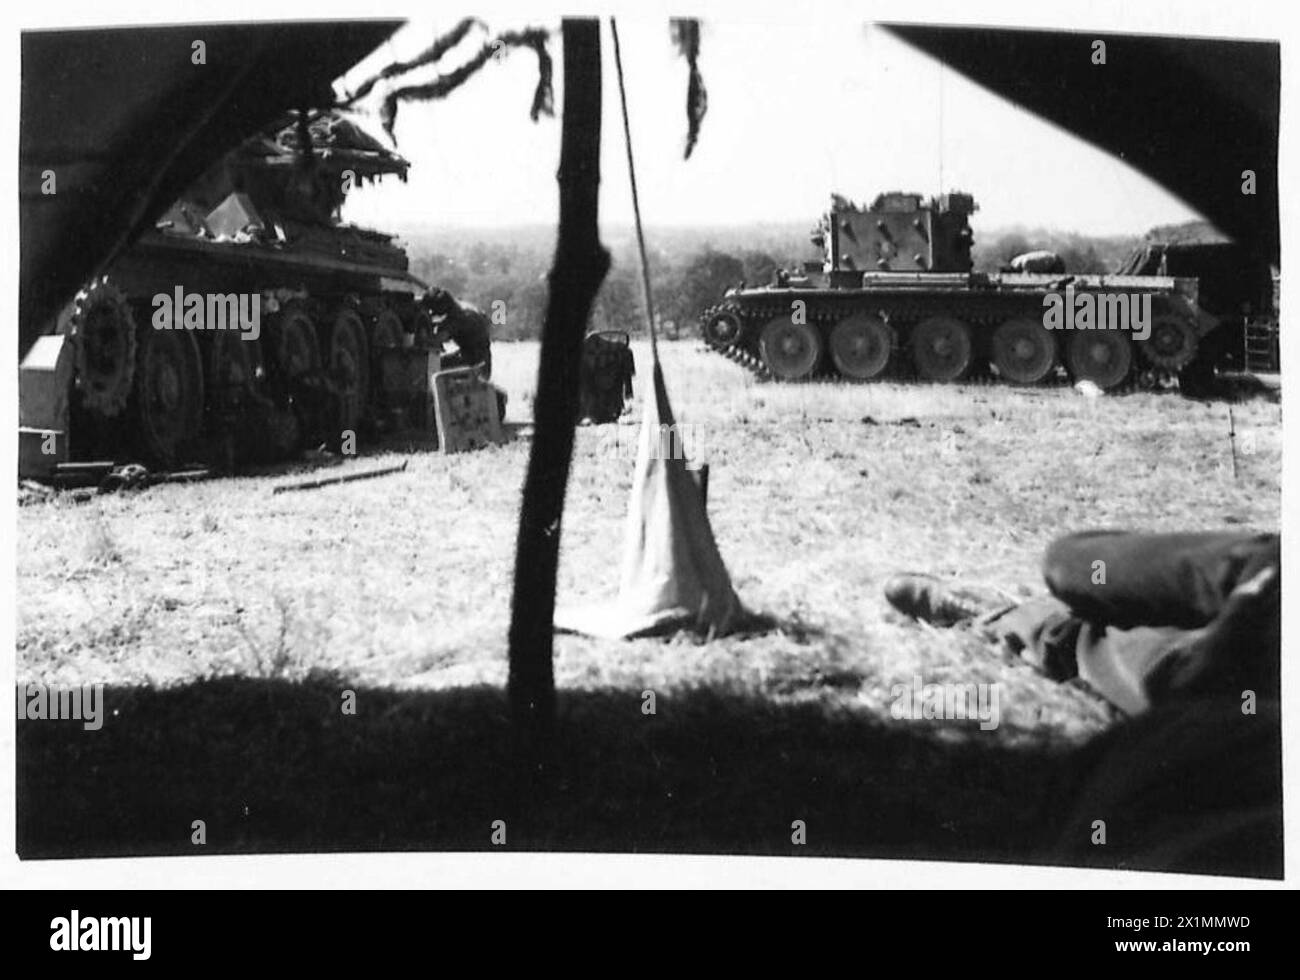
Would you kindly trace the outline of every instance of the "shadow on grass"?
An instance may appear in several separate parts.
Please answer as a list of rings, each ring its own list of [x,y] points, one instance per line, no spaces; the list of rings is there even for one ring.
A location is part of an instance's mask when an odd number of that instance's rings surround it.
[[[371,436],[358,444],[355,452],[347,454],[324,449],[303,451],[290,458],[271,462],[245,463],[230,471],[213,470],[212,480],[227,477],[306,477],[337,468],[354,461],[396,454],[415,455],[436,454],[441,451],[438,433],[411,428],[380,436]],[[531,432],[532,425],[504,421],[501,425],[502,445],[507,445]]]
[[[1280,376],[1270,376],[1276,379],[1273,384],[1255,375],[1242,372],[1221,374],[1203,389],[1187,394],[1187,397],[1200,401],[1215,402],[1246,402],[1258,400],[1274,403],[1281,403]]]
[[[424,692],[357,689],[355,716],[341,713],[343,683],[319,674],[303,682],[225,678],[166,688],[107,687],[103,729],[86,732],[80,722],[21,721],[17,733],[17,844],[22,858],[251,852],[491,849],[492,822],[506,820],[508,849],[834,856],[1073,864],[1281,876],[1280,731],[1273,708],[1246,720],[1216,706],[1197,705],[1113,730],[1082,749],[1008,748],[989,738],[942,739],[911,725],[884,722],[864,713],[703,688],[659,695],[655,715],[644,715],[639,690],[561,691],[554,777],[543,787],[513,764],[505,692],[487,686]],[[806,822],[807,845],[791,843],[794,820]],[[206,845],[190,843],[195,819],[206,824]],[[1094,844],[1095,820],[1106,821],[1106,844]]]
[[[1272,382],[1247,372],[1226,372],[1198,385],[1185,387],[1140,384],[1136,377],[1103,393],[1108,398],[1121,398],[1138,395],[1149,395],[1206,402],[1248,402],[1256,400],[1280,404],[1281,396],[1280,380]],[[922,391],[935,388],[960,386],[974,393],[990,389],[1022,401],[1040,398],[1059,398],[1062,393],[1074,387],[1075,382],[1062,372],[1033,385],[1021,386],[1002,382],[995,373],[970,374],[958,382],[933,381],[911,374],[891,374],[881,379],[898,388]],[[844,380],[832,375],[813,375],[801,382],[811,384],[828,382],[851,387],[861,383]],[[793,382],[766,379],[767,383],[775,385],[789,385]]]

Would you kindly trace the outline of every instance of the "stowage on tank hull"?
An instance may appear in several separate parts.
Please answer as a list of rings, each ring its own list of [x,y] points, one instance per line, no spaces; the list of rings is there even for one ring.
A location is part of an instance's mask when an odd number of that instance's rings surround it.
[[[859,381],[902,375],[950,383],[972,376],[991,376],[1016,385],[1041,384],[1064,373],[1108,390],[1134,381],[1150,385],[1178,374],[1196,359],[1200,339],[1211,325],[1197,308],[1197,280],[1160,276],[1092,276],[1020,271],[986,274],[972,272],[970,214],[977,210],[972,196],[956,192],[924,201],[921,195],[889,191],[864,208],[837,195],[811,236],[824,260],[805,264],[802,273],[778,272],[771,286],[729,289],[721,302],[701,315],[702,336],[711,347],[761,375],[787,382],[828,375]]]

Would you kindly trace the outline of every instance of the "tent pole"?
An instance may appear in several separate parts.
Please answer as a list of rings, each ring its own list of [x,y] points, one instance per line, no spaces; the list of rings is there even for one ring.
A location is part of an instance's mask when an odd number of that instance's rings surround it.
[[[534,412],[534,434],[524,483],[517,542],[509,644],[508,698],[519,751],[531,766],[546,760],[556,724],[552,640],[561,522],[574,442],[582,345],[591,308],[611,261],[599,238],[598,223],[601,129],[601,48],[599,20],[573,17],[562,21],[564,98],[559,172],[559,215],[556,250],[549,278],[549,295],[542,336]]]

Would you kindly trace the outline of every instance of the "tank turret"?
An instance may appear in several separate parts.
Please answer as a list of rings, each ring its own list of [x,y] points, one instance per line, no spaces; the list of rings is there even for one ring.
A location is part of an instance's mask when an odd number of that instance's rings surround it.
[[[897,192],[879,194],[869,207],[859,207],[840,195],[832,195],[832,207],[824,216],[813,242],[824,250],[824,270],[827,274],[872,271],[968,272],[972,269],[971,252],[973,235],[969,225],[969,215],[978,209],[971,195],[956,192],[935,197],[926,202],[920,194]],[[834,276],[833,281],[844,280],[844,276]]]

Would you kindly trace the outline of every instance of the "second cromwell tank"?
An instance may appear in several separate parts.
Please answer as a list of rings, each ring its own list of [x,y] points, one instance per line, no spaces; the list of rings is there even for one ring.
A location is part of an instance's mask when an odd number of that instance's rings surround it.
[[[769,286],[733,288],[701,317],[702,336],[712,348],[762,375],[790,382],[829,374],[860,382],[898,374],[936,382],[952,382],[983,373],[1020,386],[1043,383],[1064,372],[1108,390],[1132,382],[1151,386],[1176,376],[1195,360],[1201,338],[1215,323],[1197,309],[1197,279],[1162,276],[1072,275],[1067,272],[1007,270],[993,274],[972,272],[970,216],[977,206],[969,194],[951,193],[926,200],[919,194],[894,192],[879,195],[869,207],[860,207],[837,195],[813,234],[813,243],[823,251],[823,261],[806,263],[801,272],[778,271]],[[1052,269],[1052,263],[1026,262],[1021,269]]]

